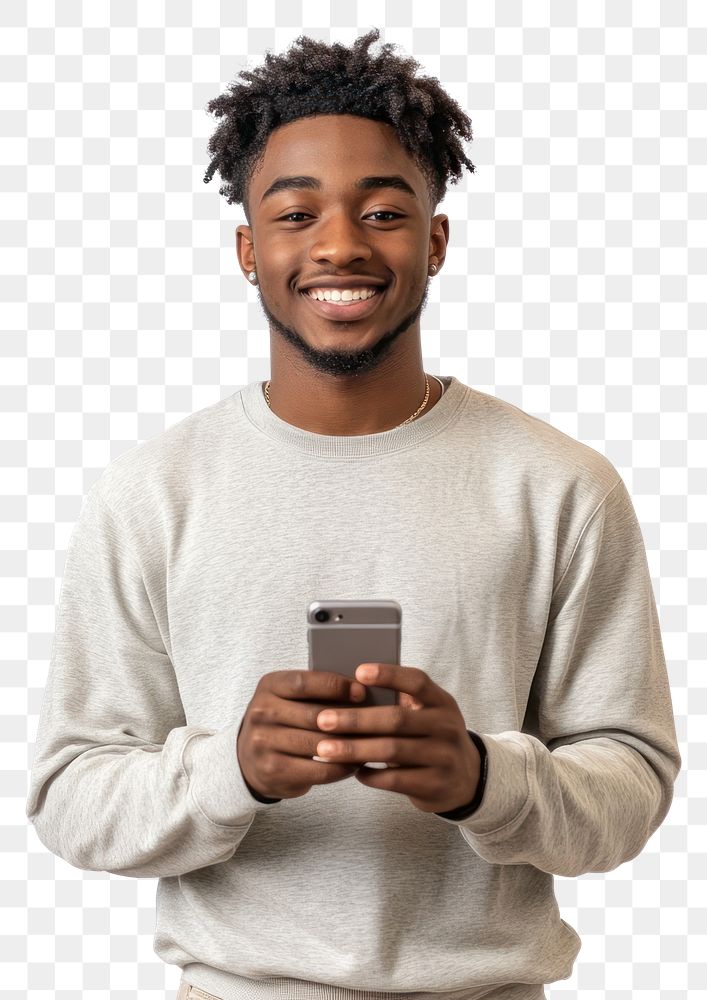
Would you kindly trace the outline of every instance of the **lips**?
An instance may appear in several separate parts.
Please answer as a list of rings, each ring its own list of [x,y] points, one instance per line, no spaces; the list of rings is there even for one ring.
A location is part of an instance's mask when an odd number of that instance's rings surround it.
[[[367,317],[378,307],[379,302],[385,294],[385,287],[376,287],[376,293],[369,299],[349,302],[338,302],[314,299],[307,291],[299,292],[317,313],[326,318],[343,322],[349,322]]]

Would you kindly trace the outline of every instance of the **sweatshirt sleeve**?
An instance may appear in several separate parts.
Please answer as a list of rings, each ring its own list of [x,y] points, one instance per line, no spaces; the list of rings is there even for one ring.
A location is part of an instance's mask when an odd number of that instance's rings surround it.
[[[231,858],[259,810],[273,807],[256,801],[247,790],[237,760],[236,743],[241,717],[218,731],[186,724],[175,673],[156,620],[138,561],[125,532],[94,484],[87,496],[68,545],[48,678],[41,707],[25,812],[43,845],[77,868],[137,877],[175,876]]]
[[[530,864],[543,871],[567,877],[612,870],[637,856],[667,815],[681,764],[660,629],[642,534],[625,484],[619,480],[587,521],[566,568],[553,593],[544,640],[531,689],[527,715],[535,734],[512,731],[482,735],[488,754],[487,782],[481,806],[459,825],[463,837],[480,856],[494,864]]]

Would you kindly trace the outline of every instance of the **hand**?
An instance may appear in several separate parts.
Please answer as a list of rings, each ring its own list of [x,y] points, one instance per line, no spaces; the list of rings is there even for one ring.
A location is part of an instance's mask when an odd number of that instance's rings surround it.
[[[319,712],[329,704],[347,705],[366,696],[363,685],[338,673],[306,670],[281,670],[268,673],[261,677],[241,723],[237,739],[236,752],[240,768],[247,785],[264,798],[295,798],[306,794],[313,784],[331,783],[350,777],[358,768],[357,764],[315,762],[316,746],[321,735],[316,720]]]
[[[460,708],[452,695],[433,681],[423,669],[393,664],[361,664],[355,671],[356,679],[366,684],[395,689],[399,692],[397,705],[337,709],[333,725],[324,725],[323,712],[318,715],[316,723],[328,736],[321,735],[316,748],[317,755],[338,763],[387,762],[389,767],[384,770],[359,767],[355,779],[368,786],[407,795],[413,805],[424,812],[446,812],[470,803],[475,794],[480,774],[480,755],[469,735]],[[336,751],[329,747],[330,737],[336,737],[341,732],[348,738],[335,740]],[[372,738],[349,738],[370,733]]]

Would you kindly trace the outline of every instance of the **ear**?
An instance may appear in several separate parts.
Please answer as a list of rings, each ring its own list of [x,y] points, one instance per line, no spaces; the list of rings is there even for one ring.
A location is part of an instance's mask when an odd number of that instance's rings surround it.
[[[239,225],[236,230],[236,244],[238,260],[243,274],[247,278],[249,273],[256,269],[256,263],[252,231],[251,227],[246,225]]]
[[[446,249],[449,239],[449,220],[446,214],[440,214],[433,217],[430,224],[429,256],[436,256],[438,263],[438,274],[442,267],[446,254]]]

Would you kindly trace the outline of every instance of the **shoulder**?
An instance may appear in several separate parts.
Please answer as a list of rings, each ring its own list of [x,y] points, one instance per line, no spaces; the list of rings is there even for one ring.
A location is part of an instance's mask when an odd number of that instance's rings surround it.
[[[557,427],[509,402],[489,394],[470,388],[471,411],[477,415],[477,442],[505,479],[510,482],[531,482],[551,493],[562,493],[571,488],[586,491],[596,498],[606,497],[620,479],[620,475],[611,461],[598,450],[564,432]]]
[[[185,482],[208,474],[209,465],[223,460],[224,441],[234,430],[234,396],[230,395],[185,417],[151,438],[125,451],[115,458],[104,468],[91,488],[110,509],[120,514],[128,515],[136,505],[143,507],[151,501],[162,503],[171,495],[178,496]]]

